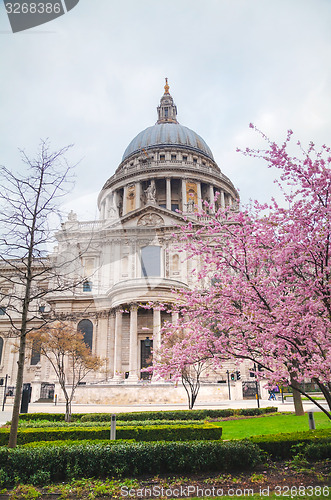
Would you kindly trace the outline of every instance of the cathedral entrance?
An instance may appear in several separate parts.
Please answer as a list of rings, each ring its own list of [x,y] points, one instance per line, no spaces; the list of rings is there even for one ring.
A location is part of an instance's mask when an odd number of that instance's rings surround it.
[[[54,396],[55,388],[55,384],[48,383],[46,382],[42,382],[41,385],[40,396],[40,400],[53,400]]]
[[[153,340],[151,340],[147,336],[146,339],[140,341],[141,363],[141,369],[149,367],[152,365],[153,357],[152,351],[153,345]],[[144,372],[140,372],[140,378],[144,380],[150,380],[152,376],[152,373]]]

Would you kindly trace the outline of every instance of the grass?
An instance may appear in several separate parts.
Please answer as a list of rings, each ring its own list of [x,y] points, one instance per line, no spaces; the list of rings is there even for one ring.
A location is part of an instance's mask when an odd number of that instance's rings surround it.
[[[237,439],[242,439],[257,435],[282,433],[309,430],[308,417],[306,414],[302,416],[296,416],[293,414],[282,414],[280,415],[273,415],[256,418],[252,418],[214,422],[216,424],[223,428],[222,439],[226,440]],[[331,422],[325,414],[315,412],[314,414],[316,429],[331,429]]]

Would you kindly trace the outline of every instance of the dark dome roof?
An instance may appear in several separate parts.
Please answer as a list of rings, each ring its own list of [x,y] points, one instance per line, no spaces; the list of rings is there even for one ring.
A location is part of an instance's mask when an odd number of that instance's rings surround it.
[[[206,143],[200,136],[190,129],[177,123],[157,123],[156,125],[149,127],[138,134],[129,144],[124,153],[122,160],[123,161],[133,154],[137,153],[145,149],[145,150],[159,146],[171,145],[194,150],[198,153],[201,153],[213,160],[212,152]]]

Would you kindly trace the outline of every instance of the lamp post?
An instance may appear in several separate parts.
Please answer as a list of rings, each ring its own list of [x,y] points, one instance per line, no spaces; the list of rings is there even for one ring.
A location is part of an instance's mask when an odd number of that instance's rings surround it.
[[[144,343],[145,347],[150,348],[151,346],[151,341],[149,337],[147,336],[144,341]]]
[[[229,400],[231,400],[231,394],[230,383],[229,370],[226,371],[227,375],[228,389],[229,396]]]
[[[2,411],[4,411],[4,409],[6,401],[7,385],[8,378],[10,378],[9,375],[6,374],[5,379],[4,389],[3,402],[2,407]]]

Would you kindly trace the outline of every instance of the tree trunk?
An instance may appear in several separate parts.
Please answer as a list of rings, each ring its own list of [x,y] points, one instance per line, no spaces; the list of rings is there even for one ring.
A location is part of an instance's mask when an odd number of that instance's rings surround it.
[[[11,448],[15,448],[17,444],[17,437],[19,417],[21,402],[23,382],[24,366],[25,357],[26,337],[24,334],[20,339],[19,353],[17,374],[17,378],[16,382],[14,404],[13,406],[12,417],[8,447]]]
[[[71,401],[68,399],[66,399],[66,407],[65,418],[65,422],[71,422]]]
[[[301,394],[296,388],[298,385],[297,381],[294,379],[292,375],[291,375],[290,379],[291,381],[291,385],[293,393],[293,398],[295,413],[296,416],[299,416],[304,415],[304,411],[301,396]]]
[[[317,379],[313,379],[313,381],[317,384],[320,389],[326,400],[330,410],[331,410],[331,396],[330,392],[326,386],[322,383],[320,383]]]

